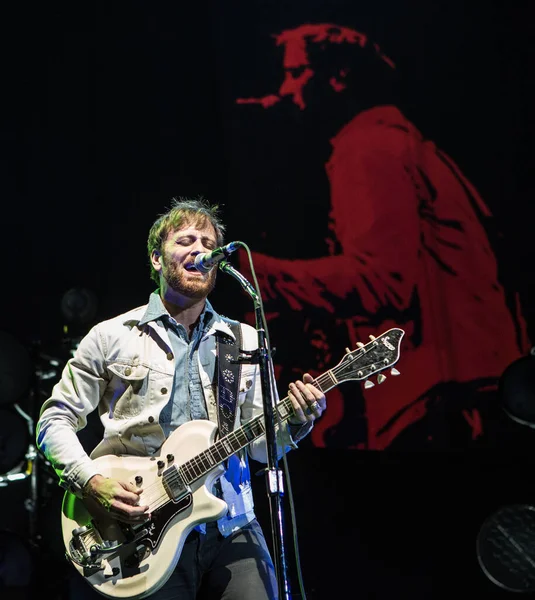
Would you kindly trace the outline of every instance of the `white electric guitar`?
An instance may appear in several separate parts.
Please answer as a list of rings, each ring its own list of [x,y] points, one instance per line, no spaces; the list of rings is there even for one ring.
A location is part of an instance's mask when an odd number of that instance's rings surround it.
[[[264,434],[264,418],[260,415],[222,438],[217,439],[217,427],[210,420],[199,420],[186,423],[173,432],[161,447],[157,457],[105,456],[95,459],[102,475],[129,482],[143,488],[139,503],[150,506],[151,519],[135,526],[119,522],[94,501],[80,499],[67,491],[63,499],[61,519],[62,532],[67,557],[77,570],[96,591],[109,598],[143,599],[156,591],[168,580],[178,561],[188,534],[200,523],[217,520],[227,512],[226,503],[211,493],[213,484],[223,473],[225,460]],[[377,372],[379,384],[386,378],[381,372],[398,362],[403,329],[393,328],[365,344],[360,343],[355,351],[348,351],[338,365],[316,378],[315,385],[325,393],[345,380],[366,380]],[[292,401],[287,397],[276,405],[282,422],[293,415]],[[365,387],[370,387],[372,382],[367,380]],[[391,374],[400,374],[395,368]]]

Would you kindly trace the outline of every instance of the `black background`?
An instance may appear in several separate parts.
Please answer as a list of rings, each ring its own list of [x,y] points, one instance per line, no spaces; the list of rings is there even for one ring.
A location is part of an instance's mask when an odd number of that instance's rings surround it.
[[[156,215],[165,210],[172,196],[203,195],[222,204],[230,239],[243,239],[255,250],[296,257],[322,253],[327,201],[321,169],[310,173],[311,156],[321,156],[321,149],[311,148],[305,127],[273,129],[267,122],[261,141],[249,135],[260,127],[253,111],[238,112],[235,97],[273,92],[280,82],[268,35],[307,21],[333,20],[369,33],[402,69],[408,116],[458,162],[490,206],[504,235],[507,279],[519,291],[531,338],[535,340],[535,292],[533,278],[533,62],[533,10],[529,2],[468,3],[464,2],[255,2],[156,3],[20,3],[2,9],[2,224],[3,260],[1,329],[15,336],[24,346],[63,358],[65,349],[61,300],[67,289],[84,286],[98,297],[95,321],[144,303],[151,287],[145,250],[146,233]],[[312,448],[306,441],[289,457],[302,568],[308,598],[326,598],[329,594],[353,598],[444,598],[463,593],[487,599],[510,596],[488,580],[478,567],[475,549],[477,533],[484,519],[502,504],[532,501],[534,434],[519,427],[519,446],[457,455],[376,453]],[[63,596],[70,571],[62,558],[57,529],[61,494],[42,474],[37,525],[43,540],[32,556],[39,588]],[[0,489],[3,528],[28,540],[28,515],[23,503],[29,492],[28,479]],[[239,317],[250,305],[235,283],[220,277],[212,302],[226,315]],[[269,517],[262,476],[255,483],[259,515],[268,531]],[[297,596],[296,564],[292,559],[290,570]],[[3,346],[4,364],[11,367],[9,347]],[[31,405],[31,389],[19,401]],[[303,164],[288,160],[299,151]],[[303,198],[310,210],[303,215]]]

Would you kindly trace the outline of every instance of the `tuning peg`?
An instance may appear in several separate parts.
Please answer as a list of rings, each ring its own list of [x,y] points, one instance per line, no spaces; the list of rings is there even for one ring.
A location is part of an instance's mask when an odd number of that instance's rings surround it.
[[[375,386],[375,384],[370,380],[366,380],[365,384],[364,385],[365,388],[368,389]]]
[[[383,383],[386,379],[386,376],[383,374],[381,373],[377,375],[377,380],[379,384]]]
[[[360,348],[364,347],[365,344],[362,342],[357,342],[356,345],[359,349]]]
[[[369,339],[372,341],[373,341],[377,338],[375,336],[371,335],[369,335]]]
[[[394,376],[400,375],[400,370],[399,372],[396,368],[392,367],[390,371],[391,375]]]
[[[351,350],[347,347],[346,346],[345,351],[348,355],[349,354],[351,353]]]

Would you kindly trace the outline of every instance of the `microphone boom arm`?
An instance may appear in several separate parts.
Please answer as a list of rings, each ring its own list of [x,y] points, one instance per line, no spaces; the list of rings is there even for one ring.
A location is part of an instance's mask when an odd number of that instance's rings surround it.
[[[239,282],[242,287],[252,298],[255,304],[255,305],[260,304],[260,299],[253,285],[238,271],[226,260],[222,260],[219,264],[219,269],[224,272],[231,275]]]

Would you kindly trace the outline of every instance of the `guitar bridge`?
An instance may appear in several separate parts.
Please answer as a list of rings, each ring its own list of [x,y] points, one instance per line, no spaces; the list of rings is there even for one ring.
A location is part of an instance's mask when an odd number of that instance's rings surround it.
[[[69,558],[81,567],[92,569],[102,569],[102,555],[107,554],[114,551],[122,545],[117,542],[103,540],[98,531],[93,526],[82,526],[72,531],[72,537],[69,544]]]

